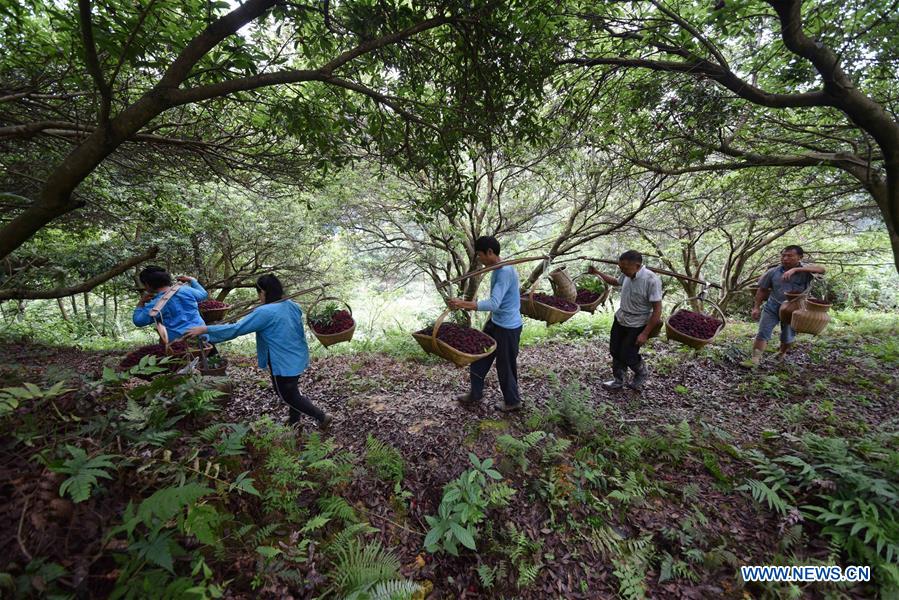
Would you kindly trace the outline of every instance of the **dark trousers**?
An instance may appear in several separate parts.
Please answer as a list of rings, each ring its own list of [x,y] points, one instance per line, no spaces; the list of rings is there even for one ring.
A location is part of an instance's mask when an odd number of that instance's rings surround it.
[[[300,393],[298,387],[298,382],[299,376],[276,376],[272,375],[272,382],[274,390],[281,400],[290,406],[290,413],[289,422],[293,424],[299,421],[301,413],[311,416],[320,423],[326,415],[322,411],[313,405],[311,401]]]
[[[496,340],[497,344],[496,352],[475,362],[470,365],[471,395],[471,400],[479,400],[483,397],[484,380],[495,360],[497,373],[504,400],[507,405],[519,405],[521,401],[518,385],[517,359],[522,328],[508,329],[496,325],[489,319],[484,327],[484,332]]]
[[[637,338],[646,326],[636,327],[628,327],[620,324],[616,318],[611,329],[609,350],[613,360],[613,368],[616,367],[624,368],[629,367],[633,369],[638,368],[642,360],[639,353],[640,349],[636,342]]]

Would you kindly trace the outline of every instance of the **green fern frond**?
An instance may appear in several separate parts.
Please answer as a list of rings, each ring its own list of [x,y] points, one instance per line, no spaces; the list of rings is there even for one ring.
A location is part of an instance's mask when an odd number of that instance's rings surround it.
[[[358,519],[354,508],[344,498],[337,496],[323,496],[318,499],[317,503],[323,514],[330,516],[336,517],[348,523],[356,523]]]
[[[516,583],[517,587],[520,589],[526,588],[536,581],[541,567],[540,565],[529,564],[520,566],[519,573]]]
[[[367,590],[378,583],[398,579],[400,564],[399,559],[392,553],[384,549],[378,541],[371,542],[363,546],[358,541],[354,540],[337,549],[332,577],[337,588],[344,594],[349,594],[363,590]]]
[[[327,551],[333,555],[337,554],[342,550],[347,550],[350,544],[356,541],[360,536],[380,531],[367,523],[355,523],[346,527],[333,537],[327,546]]]
[[[414,582],[409,580],[393,580],[380,582],[374,586],[369,595],[370,600],[411,600],[412,597],[421,590],[421,586]]]
[[[476,568],[482,586],[486,589],[490,589],[494,586],[496,579],[496,568],[483,564]]]

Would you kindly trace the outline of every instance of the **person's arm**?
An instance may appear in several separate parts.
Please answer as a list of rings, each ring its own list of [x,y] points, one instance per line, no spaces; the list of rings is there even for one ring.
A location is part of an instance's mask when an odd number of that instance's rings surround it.
[[[195,297],[198,302],[208,299],[208,293],[198,281],[196,278],[188,276],[180,276],[178,280],[189,284],[189,290]]]
[[[501,303],[503,297],[511,284],[511,278],[501,273],[497,276],[492,286],[490,298],[486,300],[478,301],[468,301],[457,298],[452,298],[447,300],[447,304],[450,308],[474,311],[494,311],[498,309]]]
[[[135,326],[141,327],[149,325],[153,323],[153,319],[149,315],[152,306],[147,306],[147,302],[153,298],[155,294],[149,293],[142,294],[142,296],[133,313],[132,321]]]
[[[827,271],[824,266],[813,264],[810,264],[790,269],[784,272],[783,277],[784,280],[788,280],[797,273],[823,274]]]
[[[489,299],[474,302],[475,306],[472,310],[493,312],[499,309],[503,299],[509,288],[512,283],[512,278],[506,274],[500,272],[491,288],[491,293]]]
[[[636,342],[638,346],[645,344],[648,340],[651,333],[661,320],[662,304],[661,300],[652,302],[653,310],[649,320],[643,330],[638,336]]]
[[[652,312],[648,321],[643,330],[638,336],[636,342],[638,346],[645,344],[648,340],[651,333],[661,320],[662,302],[663,295],[661,281],[657,276],[654,276],[649,288],[647,300],[652,304]]]
[[[188,329],[183,337],[189,338],[196,337],[207,333],[209,342],[216,343],[231,340],[237,337],[258,331],[262,329],[271,322],[272,316],[266,311],[261,311],[257,309],[250,313],[248,316],[233,324],[225,324],[205,326],[198,326]]]
[[[594,266],[590,265],[588,268],[587,272],[592,275],[598,276],[605,282],[610,285],[618,287],[621,283],[619,279],[600,271]]]
[[[771,272],[769,271],[764,274],[760,279],[758,283],[758,289],[755,294],[753,306],[751,313],[753,320],[759,320],[761,313],[761,306],[766,301],[770,294],[771,278]]]

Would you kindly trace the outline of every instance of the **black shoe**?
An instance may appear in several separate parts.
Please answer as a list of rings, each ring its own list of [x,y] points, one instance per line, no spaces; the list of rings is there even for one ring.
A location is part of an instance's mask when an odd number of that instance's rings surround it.
[[[510,405],[503,402],[498,402],[494,405],[494,409],[501,412],[512,412],[521,410],[522,406],[520,402],[516,404]]]
[[[471,406],[477,404],[479,401],[479,399],[473,399],[470,393],[465,394],[461,395],[455,397],[455,401],[464,406]]]
[[[318,426],[321,431],[328,431],[333,421],[333,417],[329,415],[325,415],[322,420],[318,422]]]

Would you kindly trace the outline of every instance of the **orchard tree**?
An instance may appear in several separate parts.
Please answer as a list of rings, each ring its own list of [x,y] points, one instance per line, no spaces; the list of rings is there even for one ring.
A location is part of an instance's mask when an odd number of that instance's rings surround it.
[[[892,0],[873,2],[833,0],[724,0],[717,2],[641,0],[598,4],[568,12],[568,47],[559,63],[596,72],[596,81],[621,83],[635,113],[626,129],[632,132],[641,128],[657,142],[656,148],[670,152],[630,155],[639,165],[668,174],[766,167],[831,168],[847,173],[875,202],[889,234],[897,270],[899,266],[899,127],[895,89],[899,83],[899,29],[896,25],[897,3]],[[644,79],[639,73],[649,71],[658,75]],[[682,85],[687,77],[694,85]]]
[[[362,151],[373,149],[401,165],[439,164],[460,131],[475,130],[485,124],[500,129],[512,119],[528,134],[527,109],[541,93],[546,67],[541,46],[548,43],[549,19],[525,19],[541,10],[526,3],[401,2],[290,3],[273,0],[248,0],[226,13],[227,3],[195,0],[142,0],[134,2],[78,0],[76,12],[52,3],[30,0],[0,11],[0,43],[6,51],[0,62],[0,142],[10,153],[2,183],[4,211],[0,233],[0,260],[12,254],[44,227],[88,204],[83,192],[106,164],[138,171],[148,163],[173,173],[184,166],[178,156],[188,152],[206,167],[199,177],[253,170],[259,159],[277,173],[305,184]],[[303,157],[305,169],[295,169],[297,156]]]

